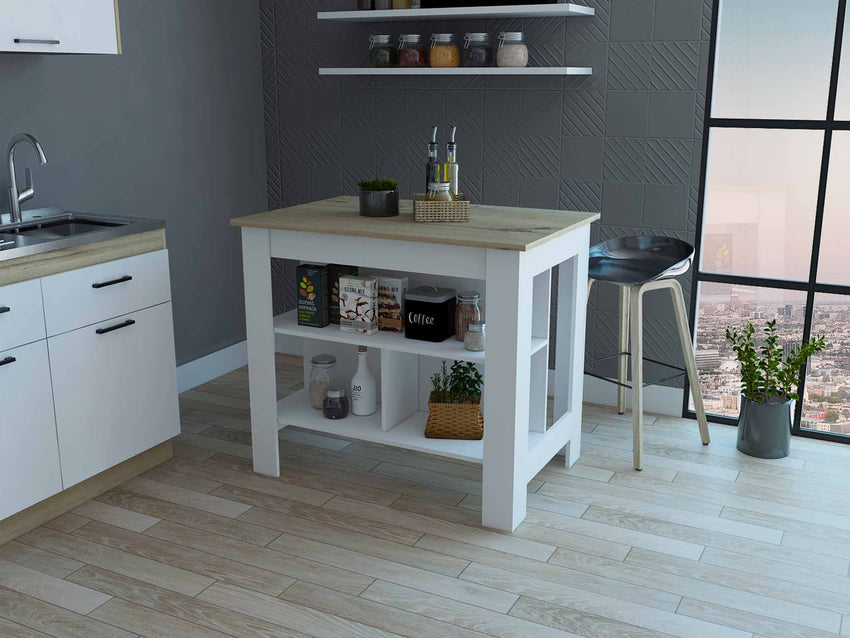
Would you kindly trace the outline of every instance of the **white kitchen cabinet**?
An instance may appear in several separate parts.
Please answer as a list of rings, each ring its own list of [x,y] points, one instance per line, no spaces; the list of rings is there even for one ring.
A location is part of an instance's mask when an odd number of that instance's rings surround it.
[[[40,280],[36,279],[0,287],[0,351],[23,345],[45,338],[45,326],[42,301],[42,292]]]
[[[0,352],[0,385],[3,395],[0,405],[0,515],[0,520],[63,490],[62,484],[53,405],[50,395],[50,370],[46,341],[42,340],[25,346]]]
[[[69,53],[116,54],[121,52],[117,0],[0,0],[0,51],[28,53]]]
[[[179,416],[171,303],[168,302],[56,336],[48,338],[63,484],[66,488],[125,460],[179,434]]]

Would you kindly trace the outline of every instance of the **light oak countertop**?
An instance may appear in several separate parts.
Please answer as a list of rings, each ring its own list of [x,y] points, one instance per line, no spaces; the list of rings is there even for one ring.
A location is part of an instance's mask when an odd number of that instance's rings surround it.
[[[359,216],[359,199],[350,195],[334,198],[232,219],[231,226],[247,227],[341,235],[508,250],[526,251],[599,219],[600,215],[595,213],[514,207],[471,205],[469,223],[418,223],[413,221],[412,200],[401,200],[400,205],[400,216],[381,218]]]

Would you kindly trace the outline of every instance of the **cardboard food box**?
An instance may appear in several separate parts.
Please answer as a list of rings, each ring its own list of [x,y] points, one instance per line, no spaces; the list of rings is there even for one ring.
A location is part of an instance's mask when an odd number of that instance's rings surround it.
[[[339,288],[339,280],[341,276],[354,275],[358,275],[358,267],[339,264],[328,264],[329,301],[330,315],[330,323],[335,324],[340,324]]]
[[[340,327],[341,331],[365,334],[375,334],[378,330],[377,303],[378,290],[376,278],[368,277],[341,276],[339,281],[340,287],[339,303],[340,315]]]
[[[404,299],[408,286],[408,278],[377,275],[378,283],[378,324],[379,330],[401,333],[404,328]]]
[[[298,324],[308,326],[321,328],[327,326],[329,322],[328,275],[327,267],[313,264],[301,264],[296,267],[297,311]]]

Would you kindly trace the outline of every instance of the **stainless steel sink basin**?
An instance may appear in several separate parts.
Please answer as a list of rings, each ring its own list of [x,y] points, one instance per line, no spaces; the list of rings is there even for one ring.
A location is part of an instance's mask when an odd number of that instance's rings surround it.
[[[129,217],[100,216],[66,211],[54,207],[23,211],[23,221],[16,223],[0,224],[0,262],[28,255],[63,249],[83,244],[97,242],[142,232],[159,229],[165,226],[164,221]]]

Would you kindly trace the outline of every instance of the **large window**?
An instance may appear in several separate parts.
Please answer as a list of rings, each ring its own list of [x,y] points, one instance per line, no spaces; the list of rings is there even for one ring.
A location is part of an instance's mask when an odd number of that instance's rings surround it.
[[[724,337],[726,327],[776,320],[786,349],[815,334],[826,334],[829,348],[811,360],[803,373],[803,400],[797,403],[794,433],[850,441],[850,179],[850,30],[847,26],[846,0],[715,0],[709,65],[698,234],[698,264],[692,309],[700,380],[707,409],[716,420],[733,422],[739,411],[739,370]]]

